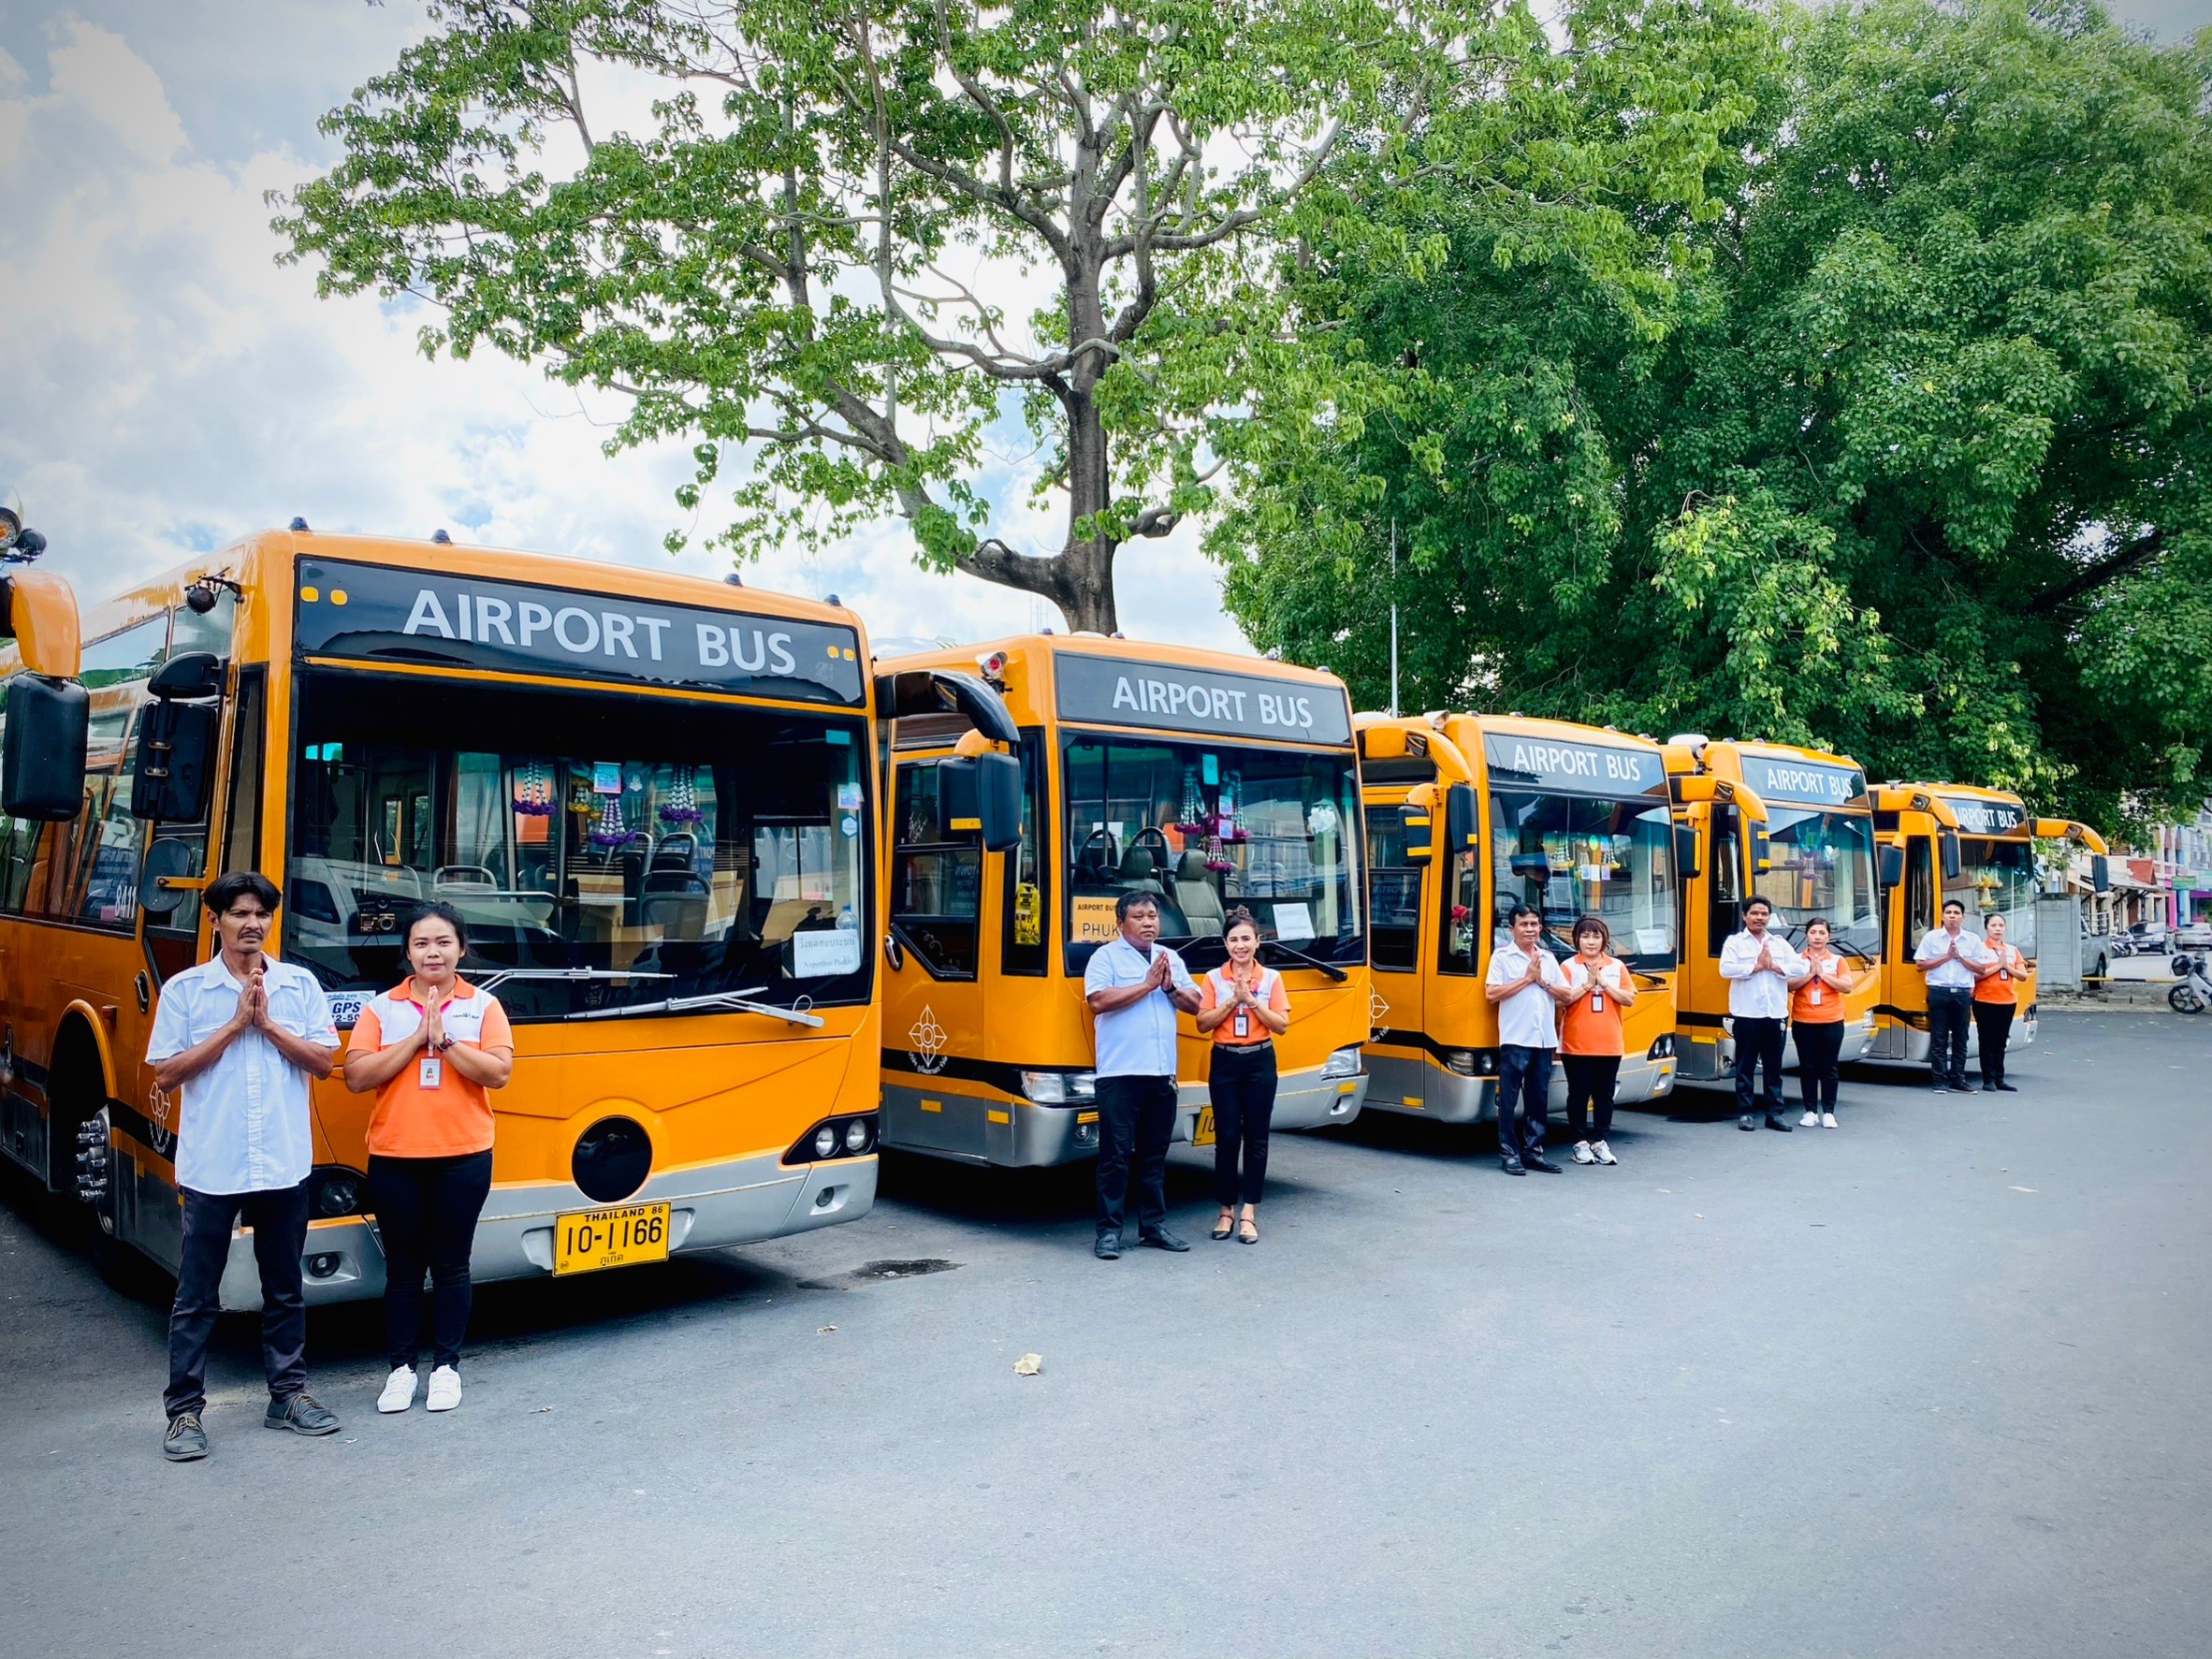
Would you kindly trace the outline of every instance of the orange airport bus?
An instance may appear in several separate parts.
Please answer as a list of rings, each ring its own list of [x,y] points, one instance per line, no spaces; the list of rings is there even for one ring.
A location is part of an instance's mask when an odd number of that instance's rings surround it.
[[[298,524],[196,559],[90,612],[81,630],[65,585],[40,572],[9,608],[5,718],[11,811],[0,826],[0,1148],[53,1189],[94,1206],[100,1238],[174,1270],[181,1244],[173,1165],[178,1110],[142,1061],[163,982],[213,948],[198,896],[214,872],[258,869],[284,890],[271,951],[317,975],[342,1028],[404,974],[399,927],[418,901],[450,901],[468,922],[471,979],[499,995],[516,1026],[517,1066],[497,1105],[494,1187],[473,1245],[478,1279],[570,1273],[779,1236],[860,1216],[876,1191],[878,1006],[872,939],[881,927],[868,646],[858,619],[839,607],[674,574],[437,544],[310,534]],[[319,1302],[379,1295],[385,1270],[364,1177],[368,1098],[333,1078],[315,1087],[307,1295]],[[89,753],[60,792],[20,789],[24,754],[58,752],[51,710],[72,694],[89,701]],[[223,1285],[226,1306],[258,1304],[250,1240],[240,1234]]]
[[[1334,677],[1285,663],[1087,634],[1041,633],[885,659],[877,665],[892,693],[885,761],[891,835],[881,1114],[885,1144],[985,1166],[1055,1166],[1097,1154],[1091,1024],[1082,984],[1091,953],[1115,934],[1115,900],[1133,891],[1158,900],[1162,938],[1198,976],[1225,961],[1224,917],[1238,905],[1253,911],[1261,934],[1260,959],[1281,973],[1293,1007],[1289,1031],[1277,1041],[1281,1081],[1273,1124],[1288,1130],[1350,1122],[1361,1106],[1369,993],[1357,772],[1347,692]],[[1185,1015],[1178,1055],[1182,1101],[1174,1138],[1204,1146],[1215,1139],[1205,1083],[1210,1045]],[[965,805],[976,791],[964,767],[1000,761],[1019,838],[1000,855]],[[1004,710],[956,696],[962,677],[973,677]],[[913,675],[935,677],[939,690],[909,686]]]
[[[1661,749],[1654,741],[1610,730],[1546,720],[1458,714],[1398,717],[1359,716],[1372,900],[1375,1030],[1368,1047],[1369,1107],[1463,1124],[1495,1118],[1498,1012],[1480,989],[1492,949],[1509,936],[1508,912],[1522,902],[1543,911],[1546,943],[1561,959],[1573,955],[1572,923],[1586,912],[1605,919],[1614,953],[1634,975],[1640,996],[1623,1017],[1625,1050],[1615,1099],[1623,1105],[1666,1097],[1674,1084],[1674,981],[1678,967],[1677,850]],[[1564,1102],[1564,1078],[1554,1074],[1553,1107]]]
[[[1928,1060],[1929,1042],[1926,982],[1914,961],[1919,939],[1940,922],[1943,903],[1954,897],[1965,903],[1967,929],[1978,934],[1990,915],[2005,917],[2007,939],[2027,960],[2030,976],[2019,994],[2016,1041],[2033,1042],[2039,1021],[2035,900],[2042,887],[2035,840],[2076,841],[2102,855],[2106,846],[2094,830],[2074,821],[2031,818],[2021,797],[2008,792],[1946,783],[1890,782],[1874,793],[1874,824],[1892,872],[1884,933],[1885,992],[1869,1059],[1919,1063]],[[1969,1052],[1978,1052],[1978,1031],[1969,1024]]]
[[[1771,903],[1774,924],[1793,944],[1802,946],[1810,921],[1826,919],[1835,949],[1856,976],[1844,1003],[1843,1061],[1860,1059],[1874,1041],[1883,984],[1881,912],[1871,809],[1863,771],[1846,756],[1783,744],[1715,740],[1686,734],[1670,739],[1666,747],[1669,778],[1681,813],[1699,837],[1698,854],[1682,888],[1686,961],[1679,990],[1678,1057],[1684,1081],[1713,1082],[1733,1077],[1734,1043],[1728,1027],[1729,986],[1718,971],[1722,945],[1739,925],[1741,904],[1753,895]]]

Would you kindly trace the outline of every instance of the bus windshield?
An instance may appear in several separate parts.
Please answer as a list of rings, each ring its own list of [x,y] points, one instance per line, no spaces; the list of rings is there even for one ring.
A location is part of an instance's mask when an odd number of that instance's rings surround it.
[[[1753,891],[1774,905],[1775,918],[1794,943],[1803,944],[1806,924],[1818,917],[1830,923],[1832,942],[1838,951],[1871,962],[1880,949],[1880,928],[1874,885],[1871,821],[1864,815],[1774,806],[1767,824],[1769,846],[1768,866],[1757,875]]]
[[[2037,875],[2032,847],[2029,841],[1962,836],[1959,841],[1961,874],[1943,881],[1943,898],[1959,898],[1966,907],[1967,925],[1979,931],[1992,916],[2002,916],[2006,923],[2006,940],[2030,961],[2036,956],[2035,910]]]
[[[409,910],[427,899],[451,903],[465,920],[473,980],[514,969],[494,989],[515,1018],[546,1020],[725,992],[784,1007],[808,1002],[866,1002],[870,991],[868,822],[863,783],[866,737],[858,719],[473,683],[465,701],[439,680],[308,674],[301,677],[284,933],[286,955],[310,967],[330,990],[386,990],[405,975],[399,931]]]
[[[1142,741],[1074,736],[1064,742],[1069,907],[1068,968],[1078,971],[1097,945],[1114,937],[1113,906],[1124,892],[1145,892],[1159,900],[1162,939],[1191,956],[1194,969],[1215,966],[1227,956],[1220,940],[1228,910],[1242,905],[1254,914],[1271,966],[1296,967],[1301,957],[1346,966],[1365,962],[1366,943],[1361,917],[1358,783],[1352,753],[1247,748],[1215,742]]]
[[[1496,791],[1491,794],[1490,841],[1494,880],[1493,941],[1502,945],[1510,936],[1509,916],[1514,906],[1526,903],[1543,911],[1547,935],[1557,951],[1572,953],[1571,927],[1578,917],[1593,913],[1608,924],[1613,953],[1635,969],[1658,974],[1674,968],[1678,958],[1670,815],[1666,800],[1651,796],[1613,799],[1559,793]]]

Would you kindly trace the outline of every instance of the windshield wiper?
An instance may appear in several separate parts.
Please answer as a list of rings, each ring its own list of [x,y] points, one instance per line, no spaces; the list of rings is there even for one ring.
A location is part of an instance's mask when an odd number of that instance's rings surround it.
[[[664,999],[659,1001],[580,1011],[565,1017],[572,1019],[601,1019],[664,1012],[682,1012],[711,1009],[723,1009],[757,1013],[809,1028],[823,1027],[825,1021],[807,1009],[795,1005],[789,1007],[755,1000],[753,996],[765,987],[755,987],[751,991],[713,993]],[[810,999],[802,997],[799,1001],[810,1004]]]
[[[1277,939],[1262,941],[1261,950],[1272,949],[1300,963],[1321,970],[1335,982],[1342,982],[1348,979],[1346,972],[1334,965],[1299,951]]]
[[[488,990],[511,980],[546,981],[602,981],[668,980],[676,977],[673,973],[641,970],[584,968],[512,968],[500,970],[472,982],[480,990]]]

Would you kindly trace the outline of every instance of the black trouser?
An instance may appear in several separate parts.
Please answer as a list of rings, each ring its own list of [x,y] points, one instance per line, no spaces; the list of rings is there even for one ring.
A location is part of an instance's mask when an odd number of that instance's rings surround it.
[[[415,1365],[419,1350],[425,1270],[433,1282],[432,1315],[435,1365],[458,1367],[472,1302],[471,1255],[477,1220],[491,1187],[492,1153],[430,1157],[370,1157],[368,1171],[386,1271],[385,1307],[388,1364],[393,1368]]]
[[[1963,988],[1929,986],[1927,992],[1930,1039],[1929,1060],[1934,1082],[1964,1084],[1969,1023],[1972,1005],[1972,992]]]
[[[1496,1106],[1500,1155],[1513,1157],[1540,1157],[1545,1146],[1549,1114],[1549,1095],[1554,1053],[1550,1048],[1510,1044],[1501,1045]]]
[[[1173,1077],[1117,1075],[1098,1078],[1095,1085],[1100,1129],[1097,1178],[1099,1234],[1121,1231],[1133,1155],[1138,1179],[1138,1216],[1141,1232],[1149,1233],[1165,1226],[1166,1209],[1164,1186],[1167,1153],[1176,1116],[1177,1092]]]
[[[1786,1023],[1779,1017],[1733,1016],[1732,1023],[1736,1049],[1735,1084],[1737,1110],[1740,1118],[1763,1110],[1769,1116],[1779,1115],[1784,1105],[1782,1073]],[[1765,1070],[1765,1091],[1754,1106],[1754,1074],[1762,1065]]]
[[[1981,1072],[1985,1082],[2003,1082],[2006,1045],[2016,1011],[2015,1003],[1975,1000],[1972,1004],[1972,1016],[1978,1032]]]
[[[1797,1020],[1792,1028],[1797,1057],[1801,1097],[1805,1111],[1834,1113],[1839,1092],[1839,1061],[1844,1028],[1843,1020],[1820,1022]]]
[[[243,1194],[212,1194],[182,1188],[182,1246],[168,1332],[170,1375],[163,1404],[167,1417],[205,1410],[205,1357],[220,1308],[220,1283],[230,1251],[234,1229],[241,1215],[252,1232],[262,1293],[261,1347],[266,1379],[272,1399],[284,1400],[305,1388],[302,1257],[309,1213],[307,1184]]]
[[[1623,1055],[1563,1054],[1560,1060],[1565,1073],[1569,1131],[1576,1142],[1608,1139],[1613,1117],[1615,1089]],[[1592,1108],[1595,1118],[1594,1136],[1591,1131]]]
[[[1263,1195],[1272,1116],[1278,1082],[1275,1050],[1272,1041],[1247,1046],[1214,1045],[1208,1084],[1215,1124],[1215,1192],[1218,1204],[1232,1207],[1241,1197],[1244,1203],[1257,1206]],[[1240,1182],[1240,1147],[1244,1157]]]

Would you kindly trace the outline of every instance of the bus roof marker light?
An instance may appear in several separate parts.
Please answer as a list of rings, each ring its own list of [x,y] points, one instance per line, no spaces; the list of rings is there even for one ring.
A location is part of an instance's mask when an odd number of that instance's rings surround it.
[[[289,522],[288,530],[296,533],[312,533],[311,528],[303,516],[294,516]]]
[[[444,528],[441,527],[433,531],[430,540],[433,545],[445,546],[451,546],[451,537]]]

